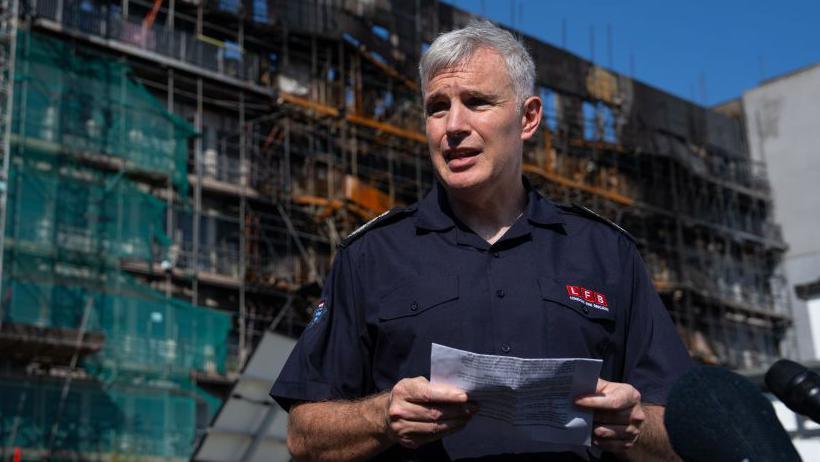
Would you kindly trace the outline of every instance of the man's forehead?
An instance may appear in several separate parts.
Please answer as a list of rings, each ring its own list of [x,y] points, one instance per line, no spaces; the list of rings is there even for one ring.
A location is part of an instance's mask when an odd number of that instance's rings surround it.
[[[478,88],[487,87],[495,92],[499,90],[496,85],[498,77],[510,82],[506,66],[502,56],[493,49],[482,48],[475,51],[470,55],[452,65],[442,68],[435,72],[425,84],[426,95],[435,94],[437,89],[430,86],[437,87],[439,82],[444,79],[455,78],[460,84]]]

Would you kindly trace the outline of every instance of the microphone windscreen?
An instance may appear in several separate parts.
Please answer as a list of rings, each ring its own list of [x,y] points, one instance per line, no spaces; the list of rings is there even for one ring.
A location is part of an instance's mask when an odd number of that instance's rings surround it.
[[[757,461],[789,462],[801,460],[788,435],[778,420],[773,407],[756,386],[743,377],[719,367],[700,366],[689,371],[674,384],[668,396],[664,421],[673,449],[685,462],[726,462]]]
[[[775,395],[779,396],[786,395],[791,381],[800,374],[805,372],[806,368],[797,363],[789,360],[781,359],[774,363],[770,368],[765,375],[765,382],[767,386]]]

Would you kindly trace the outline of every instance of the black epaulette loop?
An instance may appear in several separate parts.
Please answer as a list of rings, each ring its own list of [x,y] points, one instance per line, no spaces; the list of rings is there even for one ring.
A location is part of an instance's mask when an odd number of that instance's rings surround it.
[[[345,248],[368,231],[392,222],[398,218],[410,213],[416,210],[412,207],[394,207],[377,216],[353,231],[337,245],[340,248]]]
[[[629,232],[619,225],[611,220],[599,214],[593,210],[585,206],[576,203],[568,204],[563,204],[559,205],[559,208],[570,211],[606,224],[614,228],[622,233],[634,243],[637,243],[636,239]]]

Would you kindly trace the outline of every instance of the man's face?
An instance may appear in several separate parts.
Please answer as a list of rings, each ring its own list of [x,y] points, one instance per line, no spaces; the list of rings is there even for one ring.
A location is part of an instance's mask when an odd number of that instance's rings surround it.
[[[474,190],[489,186],[503,185],[510,181],[520,181],[520,169],[523,138],[522,129],[524,122],[519,102],[513,90],[503,58],[497,53],[488,49],[479,49],[465,62],[452,68],[445,69],[434,76],[426,85],[425,99],[426,131],[431,158],[438,177],[450,191]]]

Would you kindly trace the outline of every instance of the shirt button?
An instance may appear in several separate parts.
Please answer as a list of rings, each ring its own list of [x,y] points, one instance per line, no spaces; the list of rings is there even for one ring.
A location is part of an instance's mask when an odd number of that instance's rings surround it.
[[[502,298],[505,296],[505,293],[503,289],[498,289],[496,292],[497,297]]]
[[[419,307],[417,303],[415,302],[413,302],[410,307],[410,310],[413,311],[417,311]]]
[[[493,252],[492,255],[493,257],[498,258],[500,257],[500,253],[496,251],[497,252]]]
[[[582,309],[585,314],[588,314],[590,310],[589,309],[588,307],[584,306]]]
[[[508,353],[512,350],[511,349],[510,345],[506,344],[502,344],[501,347],[501,349],[503,353]]]

